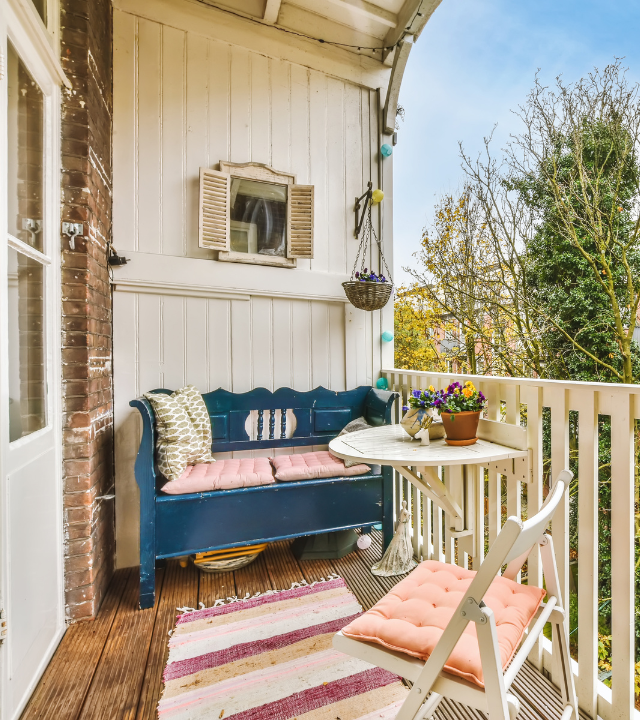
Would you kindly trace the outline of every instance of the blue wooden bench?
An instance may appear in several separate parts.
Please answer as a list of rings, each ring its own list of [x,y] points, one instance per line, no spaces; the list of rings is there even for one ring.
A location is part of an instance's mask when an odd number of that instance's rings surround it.
[[[140,490],[140,608],[153,607],[155,600],[155,560],[212,550],[280,540],[382,523],[384,547],[390,542],[393,531],[392,471],[390,467],[358,476],[280,483],[265,486],[168,496],[159,489],[166,481],[157,473],[154,460],[155,442],[155,419],[152,407],[146,399],[140,398],[130,402],[142,415],[143,433],[135,465],[135,477]],[[352,420],[363,415],[370,424],[378,426],[391,423],[391,409],[397,394],[362,385],[351,391],[333,392],[321,387],[308,392],[298,392],[288,387],[272,392],[261,387],[241,395],[219,389],[203,396],[212,421],[212,453],[264,450],[327,444]],[[296,425],[292,437],[287,437],[287,409],[295,415]],[[255,440],[250,438],[246,430],[247,419],[253,411],[255,419]],[[171,394],[171,390],[159,389],[152,392]],[[276,422],[278,409],[281,421]]]

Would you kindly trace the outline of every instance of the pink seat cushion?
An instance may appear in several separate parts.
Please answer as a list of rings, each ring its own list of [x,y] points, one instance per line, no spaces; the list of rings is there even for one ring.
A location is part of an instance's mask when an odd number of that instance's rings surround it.
[[[371,609],[345,627],[342,632],[346,636],[356,639],[371,641],[426,661],[430,656],[476,573],[457,566],[433,561],[424,561],[410,575],[399,583]],[[496,577],[483,600],[494,613],[503,670],[509,664],[522,639],[526,628],[536,612],[546,592],[540,588],[518,584],[502,577]],[[472,621],[467,626],[444,667],[449,672],[483,687],[483,676],[475,625]]]
[[[275,476],[278,481],[290,481],[358,475],[369,472],[370,468],[366,465],[361,464],[346,468],[343,461],[336,458],[327,451],[319,451],[293,455],[286,455],[269,458],[276,471]]]
[[[268,457],[223,460],[208,464],[196,464],[192,466],[188,466],[178,479],[167,483],[162,488],[163,492],[170,494],[181,494],[273,484],[275,481]]]

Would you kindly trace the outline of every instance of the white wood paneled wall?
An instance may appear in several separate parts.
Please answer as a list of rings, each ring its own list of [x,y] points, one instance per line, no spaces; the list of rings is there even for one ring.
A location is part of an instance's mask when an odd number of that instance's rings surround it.
[[[285,385],[304,391],[321,385],[338,391],[375,381],[381,368],[380,331],[392,328],[392,312],[383,329],[380,313],[364,313],[336,299],[332,289],[331,300],[305,299],[298,284],[288,295],[287,279],[295,273],[328,280],[314,287],[338,288],[350,273],[359,243],[353,236],[353,204],[370,180],[378,186],[379,132],[379,100],[378,91],[194,31],[177,13],[169,25],[114,8],[114,246],[132,261],[124,268],[114,270],[114,372],[115,384],[117,563],[120,568],[138,564],[138,493],[132,471],[139,440],[139,422],[128,401],[156,387],[175,389],[190,382],[204,392],[220,387],[240,393],[259,386],[275,389]],[[297,176],[297,182],[315,185],[315,259],[298,261],[298,270],[259,268],[269,280],[256,296],[255,266],[224,264],[224,285],[220,284],[220,267],[213,252],[198,248],[197,208],[199,167],[214,167],[221,160],[264,163]],[[211,269],[211,288],[224,287],[219,297],[194,297],[193,259]],[[169,294],[149,292],[149,283],[158,283],[159,260],[174,257],[175,277],[161,280]],[[391,164],[385,160],[386,224],[391,222]],[[392,258],[390,230],[384,238],[388,262]],[[203,289],[203,274],[198,264],[197,288]],[[272,277],[273,298],[267,295]]]
[[[328,273],[350,274],[358,245],[353,236],[353,199],[362,193],[370,179],[377,184],[379,148],[377,92],[297,65],[115,10],[114,17],[114,237],[118,250],[212,259],[213,252],[198,247],[197,214],[199,167],[214,167],[220,161],[265,163],[279,170],[296,174],[298,183],[315,185],[315,259],[298,261],[299,268]]]

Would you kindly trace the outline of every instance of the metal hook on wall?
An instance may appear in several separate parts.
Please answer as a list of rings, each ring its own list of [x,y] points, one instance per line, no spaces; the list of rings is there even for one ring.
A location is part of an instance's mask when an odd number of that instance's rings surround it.
[[[372,182],[367,182],[367,189],[363,195],[355,199],[355,228],[354,237],[359,237],[362,227],[368,206],[372,201]],[[361,204],[364,199],[364,206]],[[362,207],[362,211],[360,214],[359,212]]]

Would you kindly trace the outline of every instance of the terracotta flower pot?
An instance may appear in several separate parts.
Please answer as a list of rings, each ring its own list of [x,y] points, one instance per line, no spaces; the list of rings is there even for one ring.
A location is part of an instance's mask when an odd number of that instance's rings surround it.
[[[450,445],[469,445],[474,444],[477,440],[477,430],[481,412],[479,411],[465,411],[457,413],[442,412],[441,415],[446,435],[445,442]]]

